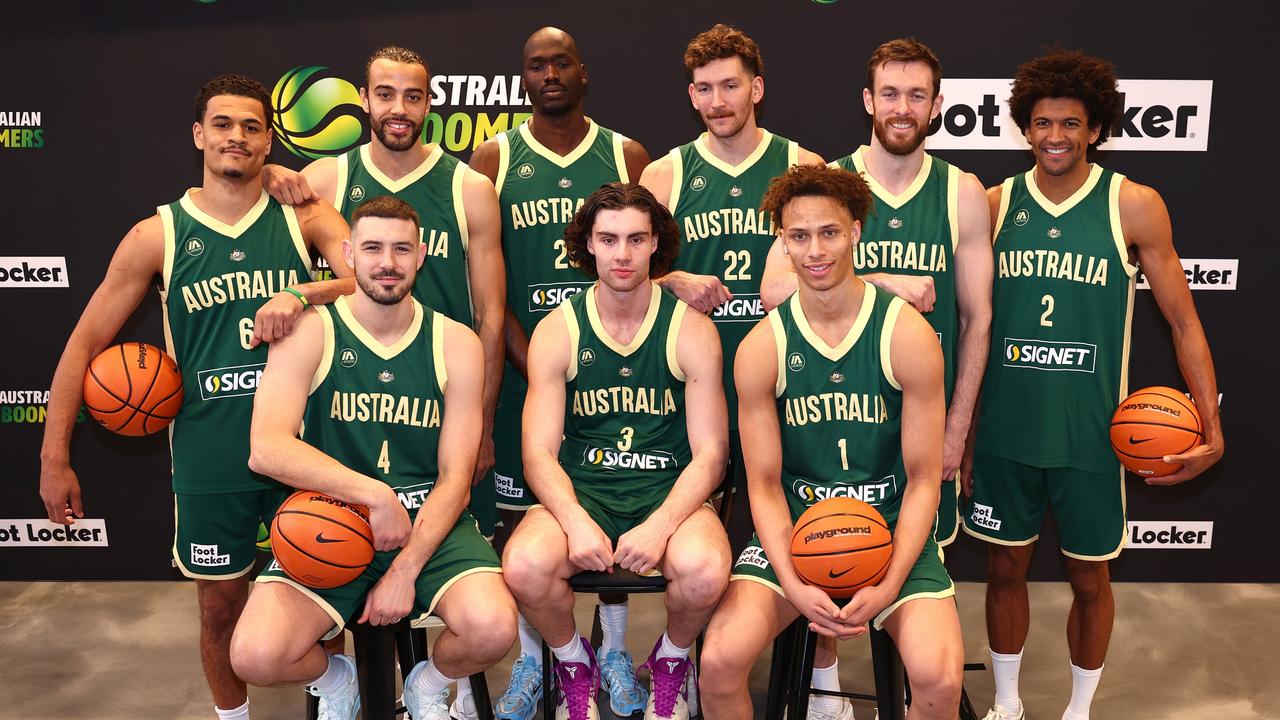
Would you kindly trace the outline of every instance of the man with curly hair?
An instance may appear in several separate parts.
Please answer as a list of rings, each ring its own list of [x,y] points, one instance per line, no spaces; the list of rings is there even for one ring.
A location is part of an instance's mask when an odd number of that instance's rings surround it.
[[[645,663],[652,679],[644,718],[688,718],[694,681],[688,650],[708,620],[728,581],[730,551],[727,535],[707,500],[723,475],[728,442],[719,339],[711,320],[657,286],[650,277],[666,272],[679,249],[679,232],[670,214],[645,187],[611,182],[589,196],[564,232],[568,259],[595,283],[538,322],[528,352],[529,391],[524,406],[523,457],[528,483],[542,504],[531,508],[508,542],[502,566],[521,611],[553,649],[558,690],[558,719],[595,720],[600,671],[592,647],[575,631],[570,577],[582,571],[610,571],[616,566],[642,575],[659,571],[666,580],[667,627]]]
[[[1173,485],[1197,476],[1222,457],[1224,443],[1218,415],[1216,382],[1211,355],[1176,251],[1167,208],[1157,191],[1087,161],[1087,151],[1103,143],[1123,108],[1112,64],[1077,52],[1055,50],[1018,68],[1008,105],[1034,156],[1035,167],[988,190],[996,256],[990,353],[965,480],[964,531],[990,543],[986,613],[997,695],[987,720],[1021,720],[1026,714],[1016,686],[1029,620],[1026,573],[1047,507],[1052,509],[1074,599],[1067,624],[1073,682],[1064,720],[1086,720],[1101,673],[1115,615],[1107,561],[1119,555],[1126,536],[1124,473],[1109,445],[1108,423],[1117,403],[1127,395],[1127,370],[1135,277],[1140,267],[1171,330],[1179,364],[1204,421],[1204,444],[1164,459],[1183,467],[1171,476],[1145,478],[1149,485]]]
[[[887,631],[898,645],[912,687],[912,718],[954,719],[958,714],[963,658],[960,624],[954,600],[954,588],[932,533],[941,487],[945,414],[943,356],[935,333],[926,320],[903,300],[856,277],[852,258],[873,196],[861,177],[836,168],[799,166],[772,182],[762,204],[777,225],[799,282],[798,291],[753,328],[739,348],[735,366],[748,490],[757,535],[735,562],[730,585],[709,626],[702,656],[701,690],[707,718],[741,720],[753,717],[747,679],[753,664],[777,634],[802,615],[816,633],[834,639],[864,635],[869,622]],[[791,560],[790,539],[794,523],[809,506],[827,497],[855,497],[876,506],[893,531],[894,548],[885,576],[878,584],[858,590],[843,609],[836,606],[825,590],[802,582]]]

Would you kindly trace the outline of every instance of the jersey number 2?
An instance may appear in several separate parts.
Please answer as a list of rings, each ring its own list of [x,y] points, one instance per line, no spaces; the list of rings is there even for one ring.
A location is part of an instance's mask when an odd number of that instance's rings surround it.
[[[1040,325],[1046,327],[1053,327],[1053,321],[1049,319],[1054,310],[1054,299],[1052,295],[1047,294],[1042,297],[1041,304],[1046,308],[1040,318]]]

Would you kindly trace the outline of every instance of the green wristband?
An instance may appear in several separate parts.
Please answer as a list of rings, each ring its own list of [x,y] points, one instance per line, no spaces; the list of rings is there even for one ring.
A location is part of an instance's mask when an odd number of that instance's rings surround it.
[[[307,307],[309,303],[304,294],[297,290],[291,287],[285,287],[282,291],[293,295],[301,302],[303,307]]]

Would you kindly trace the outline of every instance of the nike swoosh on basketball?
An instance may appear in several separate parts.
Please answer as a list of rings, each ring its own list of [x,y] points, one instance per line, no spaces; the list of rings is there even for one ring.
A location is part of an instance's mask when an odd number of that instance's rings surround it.
[[[317,534],[315,538],[316,542],[325,544],[330,543],[338,543],[345,542],[348,540],[342,539],[333,539],[324,537],[322,530],[321,532]]]
[[[838,573],[837,573],[832,570],[828,571],[829,578],[833,579],[837,579],[850,572],[855,568],[851,567]]]
[[[1136,439],[1131,435],[1129,439],[1129,444],[1134,445],[1141,444],[1149,441],[1155,439],[1155,438]]]

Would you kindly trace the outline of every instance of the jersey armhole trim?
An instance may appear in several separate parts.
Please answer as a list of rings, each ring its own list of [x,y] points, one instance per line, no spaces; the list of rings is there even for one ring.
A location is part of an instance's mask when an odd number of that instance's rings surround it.
[[[461,246],[465,257],[469,244],[469,232],[463,198],[463,186],[466,174],[469,169],[465,163],[459,162],[455,165],[452,181],[452,197],[456,223],[459,229]]]
[[[881,330],[880,345],[880,355],[882,371],[885,378],[894,389],[901,391],[901,387],[893,372],[891,347],[893,334],[900,312],[905,304],[905,301],[895,296],[889,304]]]
[[[785,365],[786,333],[779,311],[775,308],[769,312],[767,316],[773,335],[776,358],[776,366],[775,397],[782,397],[786,389],[786,376],[784,370]]]
[[[349,169],[348,164],[349,153],[344,153],[336,157],[336,170],[335,193],[333,200],[333,205],[336,211],[342,214],[342,207],[346,199],[348,190],[347,185],[349,177]]]
[[[163,245],[162,284],[160,295],[162,303],[166,301],[171,288],[172,275],[176,251],[176,226],[171,207],[167,205],[157,206],[157,213],[161,220],[163,231]]]
[[[1128,276],[1133,277],[1138,272],[1138,267],[1130,262],[1127,245],[1125,239],[1121,221],[1119,201],[1120,193],[1125,177],[1119,173],[1113,173],[1108,190],[1108,204],[1112,236],[1117,250],[1118,256],[1124,270]]]
[[[958,199],[960,175],[957,166],[951,165],[948,167],[947,184],[947,204],[948,222],[953,254],[958,245],[960,237]]]
[[[665,353],[670,373],[680,382],[686,382],[686,375],[679,365],[678,358],[678,339],[688,306],[682,301],[678,300],[673,310],[668,329],[665,347]]]
[[[504,185],[505,179],[510,167],[510,159],[511,151],[509,143],[509,136],[505,133],[501,133],[496,136],[498,141],[499,155],[499,165],[497,170],[495,187],[496,193],[500,196]]]
[[[680,150],[679,148],[675,148],[670,151],[669,155],[672,161],[672,169],[671,186],[669,202],[669,211],[674,215],[678,206],[683,182],[683,165]]]
[[[1000,233],[1007,213],[1016,177],[1009,177],[1001,184],[1001,198],[996,220],[993,226],[992,239],[993,247]]]
[[[624,144],[626,138],[619,133],[615,131],[612,134],[612,144],[614,159],[620,182],[625,183],[630,182],[628,169],[625,161]]]
[[[305,269],[309,280],[314,280],[315,274],[312,261],[298,222],[295,209],[291,206],[282,204],[281,207],[291,239]]]
[[[441,313],[432,310],[432,347],[433,363],[435,367],[436,381],[442,398],[447,389],[448,379],[444,342],[445,328],[445,316]]]
[[[326,378],[331,368],[336,344],[336,335],[333,318],[329,308],[321,305],[315,307],[322,322],[323,334],[323,348],[320,362],[313,374],[308,392],[308,397],[312,396]]]
[[[566,382],[575,381],[578,370],[579,324],[574,310],[570,301],[565,301],[559,306],[566,328],[569,345],[569,359],[566,370],[565,377]]]
[[[787,154],[787,167],[789,168],[795,166],[799,163],[799,147],[797,141],[788,141]]]

